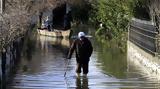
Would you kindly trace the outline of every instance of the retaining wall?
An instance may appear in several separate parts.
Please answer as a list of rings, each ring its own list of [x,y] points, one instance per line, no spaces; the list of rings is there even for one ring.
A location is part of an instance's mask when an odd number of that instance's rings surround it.
[[[129,62],[134,64],[135,65],[140,67],[142,71],[146,73],[149,74],[145,76],[153,76],[157,77],[158,80],[160,80],[160,59],[159,61],[158,57],[153,56],[152,54],[148,53],[131,42],[129,40],[127,43],[128,47],[127,47],[128,49],[127,54],[128,60]]]

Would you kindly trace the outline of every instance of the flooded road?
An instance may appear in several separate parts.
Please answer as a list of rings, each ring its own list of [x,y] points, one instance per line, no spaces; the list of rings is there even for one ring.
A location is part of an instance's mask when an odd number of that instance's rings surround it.
[[[146,73],[142,72],[139,67],[138,67],[127,61],[127,53],[123,53],[122,51],[117,48],[113,46],[113,44],[106,45],[100,43],[96,41],[94,37],[90,39],[93,43],[94,51],[92,55],[90,60],[89,73],[87,77],[83,77],[77,78],[75,74],[75,70],[76,60],[74,54],[73,56],[69,63],[66,74],[66,77],[64,77],[64,72],[65,74],[67,60],[65,60],[70,43],[69,40],[65,39],[58,39],[49,37],[41,36],[34,36],[32,37],[26,41],[26,45],[23,50],[21,61],[17,67],[16,73],[12,76],[7,86],[7,89],[158,89],[160,88],[160,84],[158,80],[156,80],[156,78],[151,76],[147,76]]]

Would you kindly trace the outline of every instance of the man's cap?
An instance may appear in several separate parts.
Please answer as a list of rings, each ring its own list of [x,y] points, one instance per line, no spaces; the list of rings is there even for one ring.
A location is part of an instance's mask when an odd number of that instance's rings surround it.
[[[83,32],[79,32],[78,35],[79,39],[80,38],[83,36],[85,36],[85,33]]]

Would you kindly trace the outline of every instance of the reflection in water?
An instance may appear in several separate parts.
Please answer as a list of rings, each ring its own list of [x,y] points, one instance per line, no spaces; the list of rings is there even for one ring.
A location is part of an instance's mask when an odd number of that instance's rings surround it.
[[[21,62],[18,66],[17,73],[16,72],[14,79],[13,77],[13,82],[11,81],[9,85],[8,87],[7,85],[7,89],[28,89],[52,89],[57,86],[58,87],[65,88],[64,83],[64,78],[63,76],[65,64],[64,58],[66,54],[63,53],[67,53],[65,51],[69,49],[69,40],[67,39],[63,39],[47,37],[38,36],[37,39],[33,38],[29,39],[28,40],[29,43],[26,42],[25,44],[24,51],[22,55]],[[30,55],[30,57],[27,56]],[[53,81],[54,80],[56,81]]]
[[[60,50],[62,51],[60,52],[63,52],[66,56],[67,54],[70,46],[70,42],[69,39],[57,38],[53,37],[49,37],[40,35],[38,38],[40,39],[37,39],[41,41],[40,42],[41,50],[43,50],[47,52],[49,50],[47,49],[51,47],[51,46]]]
[[[103,63],[99,66],[103,66],[101,68],[103,69],[105,73],[109,75],[116,76],[118,78],[126,78],[127,76],[126,77],[127,63],[127,57],[126,53],[122,53],[120,49],[118,48],[114,42],[98,43],[100,42],[95,41],[94,44],[94,49],[95,49],[97,53],[98,61],[99,63]]]
[[[40,35],[39,38],[39,39],[41,42],[42,48],[46,42],[47,43],[51,45],[60,45],[65,47],[69,47],[70,45],[69,39],[58,38],[52,37],[48,37]]]
[[[6,77],[5,74],[4,75],[2,75],[2,81],[1,81],[2,82],[2,85],[0,85],[0,89],[6,89]],[[1,83],[0,83],[1,84]]]
[[[76,80],[76,89],[89,89],[88,84],[88,79],[89,78],[85,77],[80,78],[82,77],[77,77]]]
[[[38,36],[36,39],[36,37],[32,38],[26,46],[30,46],[23,49],[26,49],[22,55],[21,61],[17,68],[17,71],[13,77],[12,81],[7,85],[7,89],[158,89],[160,84],[158,80],[157,82],[154,78],[150,78],[150,80],[148,80],[148,76],[147,76],[135,67],[132,65],[128,64],[127,60],[126,53],[121,53],[121,52],[118,48],[114,46],[114,43],[103,44],[98,42],[93,38],[91,39],[93,44],[94,50],[93,54],[90,59],[89,72],[88,76],[86,78],[84,77],[77,78],[75,75],[76,58],[73,56],[69,63],[66,78],[64,78],[64,75],[66,67],[65,65],[66,61],[64,60],[70,44],[69,40],[65,39],[60,39],[42,36]],[[105,46],[109,44],[110,46]],[[29,55],[29,57],[26,56]]]

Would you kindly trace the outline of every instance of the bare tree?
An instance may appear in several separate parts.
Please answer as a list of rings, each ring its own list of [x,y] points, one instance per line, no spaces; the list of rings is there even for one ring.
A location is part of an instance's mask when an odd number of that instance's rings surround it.
[[[66,0],[5,0],[5,8],[4,13],[0,14],[0,36],[1,48],[12,41],[23,35],[25,35],[24,34],[32,24],[36,24],[37,20],[37,19],[39,12],[44,12],[48,10],[53,10],[53,8],[57,7],[57,6],[62,4],[65,3]]]
[[[155,25],[159,30],[160,33],[160,0],[149,0],[150,16],[151,15],[152,20],[155,24]]]

